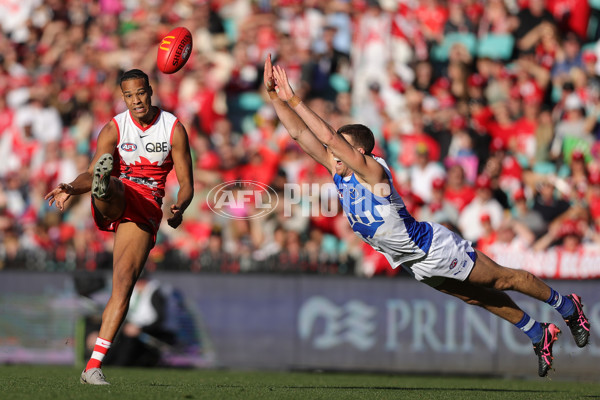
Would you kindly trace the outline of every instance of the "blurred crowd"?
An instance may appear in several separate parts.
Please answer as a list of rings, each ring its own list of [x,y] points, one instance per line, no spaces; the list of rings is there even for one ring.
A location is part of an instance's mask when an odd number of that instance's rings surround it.
[[[494,246],[521,251],[582,251],[600,246],[600,62],[600,1],[541,0],[81,0],[7,0],[0,7],[0,268],[63,270],[111,268],[112,234],[97,231],[91,218],[89,194],[72,199],[65,214],[49,207],[42,197],[59,182],[69,182],[89,165],[99,131],[114,115],[125,110],[117,80],[123,71],[138,67],[149,74],[154,91],[153,103],[177,115],[188,131],[194,159],[196,195],[178,231],[163,223],[148,269],[223,272],[277,272],[372,275],[393,273],[386,261],[352,233],[344,216],[283,212],[282,205],[262,219],[228,219],[211,211],[206,194],[221,182],[248,179],[269,185],[281,195],[286,184],[330,183],[328,173],[302,152],[278,121],[262,85],[262,66],[268,54],[286,70],[295,92],[336,129],[346,123],[363,123],[374,131],[377,143],[374,153],[386,158],[409,211],[418,219],[444,223],[484,250],[493,252]],[[155,65],[158,42],[175,26],[185,26],[193,33],[194,51],[185,68],[173,75],[160,74]],[[173,173],[168,180],[165,206],[172,204],[178,185]],[[338,201],[324,191],[321,202]],[[241,209],[241,217],[252,211]]]

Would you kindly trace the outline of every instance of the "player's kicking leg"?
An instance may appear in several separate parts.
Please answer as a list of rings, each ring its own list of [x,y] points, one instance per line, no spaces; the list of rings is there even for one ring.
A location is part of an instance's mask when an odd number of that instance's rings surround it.
[[[110,347],[115,336],[127,313],[131,294],[136,281],[142,270],[153,243],[153,233],[147,228],[131,222],[123,222],[118,226],[115,236],[113,255],[113,282],[111,296],[102,315],[102,323],[93,353],[81,376],[81,383],[100,385],[108,385],[101,369],[102,361]]]
[[[95,164],[93,173],[91,193],[95,207],[105,219],[110,221],[118,219],[123,213],[125,209],[125,196],[123,183],[115,177],[111,177],[111,173],[113,169],[113,156],[108,153],[102,155]]]
[[[589,323],[583,312],[583,308],[578,295],[562,296],[529,272],[502,267],[481,252],[477,252],[478,257],[474,267],[466,281],[447,280],[435,289],[455,296],[471,304],[478,305],[512,323],[524,332],[531,340],[539,362],[538,375],[545,376],[552,365],[552,345],[557,340],[560,329],[553,324],[540,324],[519,308],[503,290],[514,290],[550,304],[561,314],[569,326],[577,344],[581,347],[586,346],[589,336]]]

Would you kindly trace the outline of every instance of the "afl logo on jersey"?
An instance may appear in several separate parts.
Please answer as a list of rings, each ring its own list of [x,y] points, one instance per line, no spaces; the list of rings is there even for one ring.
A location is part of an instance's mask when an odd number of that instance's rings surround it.
[[[124,143],[121,145],[121,149],[128,152],[132,152],[136,150],[137,149],[137,145],[133,143]]]

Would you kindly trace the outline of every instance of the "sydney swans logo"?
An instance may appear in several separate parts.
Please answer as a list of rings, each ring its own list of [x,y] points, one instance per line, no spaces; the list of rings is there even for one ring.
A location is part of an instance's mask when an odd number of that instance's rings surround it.
[[[225,182],[214,187],[208,194],[207,199],[207,203],[210,209],[217,214],[224,217],[234,219],[251,219],[263,217],[274,211],[279,203],[279,199],[276,191],[268,185],[256,181],[240,180]]]
[[[367,350],[373,347],[376,341],[375,333],[376,327],[375,317],[377,312],[375,308],[357,300],[352,300],[340,307],[323,296],[313,296],[304,303],[298,314],[298,332],[301,340],[307,340],[311,337],[313,329],[319,319],[323,319],[324,325],[323,331],[314,337],[312,342],[314,347],[318,349],[329,349],[347,342],[360,350]]]

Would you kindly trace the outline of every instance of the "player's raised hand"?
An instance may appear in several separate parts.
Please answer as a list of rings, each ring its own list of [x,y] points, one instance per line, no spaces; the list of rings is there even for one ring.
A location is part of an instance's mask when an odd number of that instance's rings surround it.
[[[183,218],[183,214],[181,210],[177,205],[173,204],[170,208],[172,215],[171,217],[167,219],[168,225],[172,227],[173,228],[177,228],[182,222]]]
[[[54,202],[56,206],[60,211],[64,211],[66,201],[70,198],[73,191],[73,187],[69,184],[61,183],[43,198],[48,201],[49,206],[52,206]]]
[[[264,71],[264,83],[265,87],[268,92],[272,92],[275,91],[275,82],[273,74],[273,68],[271,58],[271,54],[268,54],[267,58],[265,62]]]
[[[282,67],[277,65],[273,67],[273,73],[275,80],[275,84],[276,84],[275,88],[279,96],[282,100],[287,101],[291,99],[295,95],[289,83],[287,75],[285,71]]]

